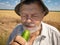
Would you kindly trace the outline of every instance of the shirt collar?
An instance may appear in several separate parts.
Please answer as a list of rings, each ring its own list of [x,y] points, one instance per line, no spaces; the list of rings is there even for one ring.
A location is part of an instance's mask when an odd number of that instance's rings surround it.
[[[45,23],[41,22],[42,26],[42,28],[41,35],[38,36],[43,37],[47,37],[48,35],[47,36],[48,31],[46,25],[45,27]]]

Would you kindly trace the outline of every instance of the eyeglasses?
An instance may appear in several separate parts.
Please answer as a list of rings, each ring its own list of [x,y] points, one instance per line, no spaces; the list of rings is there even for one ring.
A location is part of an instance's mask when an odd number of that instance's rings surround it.
[[[42,15],[40,13],[38,14],[33,14],[29,16],[30,15],[24,14],[20,14],[22,19],[25,20],[29,19],[36,20],[40,20],[40,19]]]

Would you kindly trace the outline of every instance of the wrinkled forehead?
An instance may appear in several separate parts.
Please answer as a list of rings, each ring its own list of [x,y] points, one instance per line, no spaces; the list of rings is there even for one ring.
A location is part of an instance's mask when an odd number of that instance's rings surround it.
[[[36,12],[34,11],[41,12],[42,12],[42,6],[41,8],[38,4],[34,3],[30,3],[32,4],[26,4],[22,5],[20,12],[21,11],[29,11]]]

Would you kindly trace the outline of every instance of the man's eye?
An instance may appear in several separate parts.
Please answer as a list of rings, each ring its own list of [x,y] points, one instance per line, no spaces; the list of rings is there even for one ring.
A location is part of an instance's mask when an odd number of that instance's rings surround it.
[[[21,17],[25,17],[27,16],[23,16]]]
[[[27,17],[23,15],[22,15],[22,17]]]
[[[39,16],[35,16],[33,17],[37,17]]]
[[[32,17],[38,17],[37,14],[32,14]]]
[[[37,16],[32,16],[35,17],[39,17]]]
[[[21,15],[22,17],[26,17],[26,15]]]

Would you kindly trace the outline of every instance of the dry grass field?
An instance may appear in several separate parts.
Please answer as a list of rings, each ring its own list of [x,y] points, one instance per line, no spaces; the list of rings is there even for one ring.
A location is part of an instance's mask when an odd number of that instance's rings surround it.
[[[0,45],[6,45],[7,40],[11,32],[12,32],[16,25],[20,23],[20,16],[17,15],[14,11],[15,10],[0,10]],[[43,20],[45,22],[54,26],[58,29],[60,30],[60,12],[48,12],[50,13],[46,16],[45,17]]]

